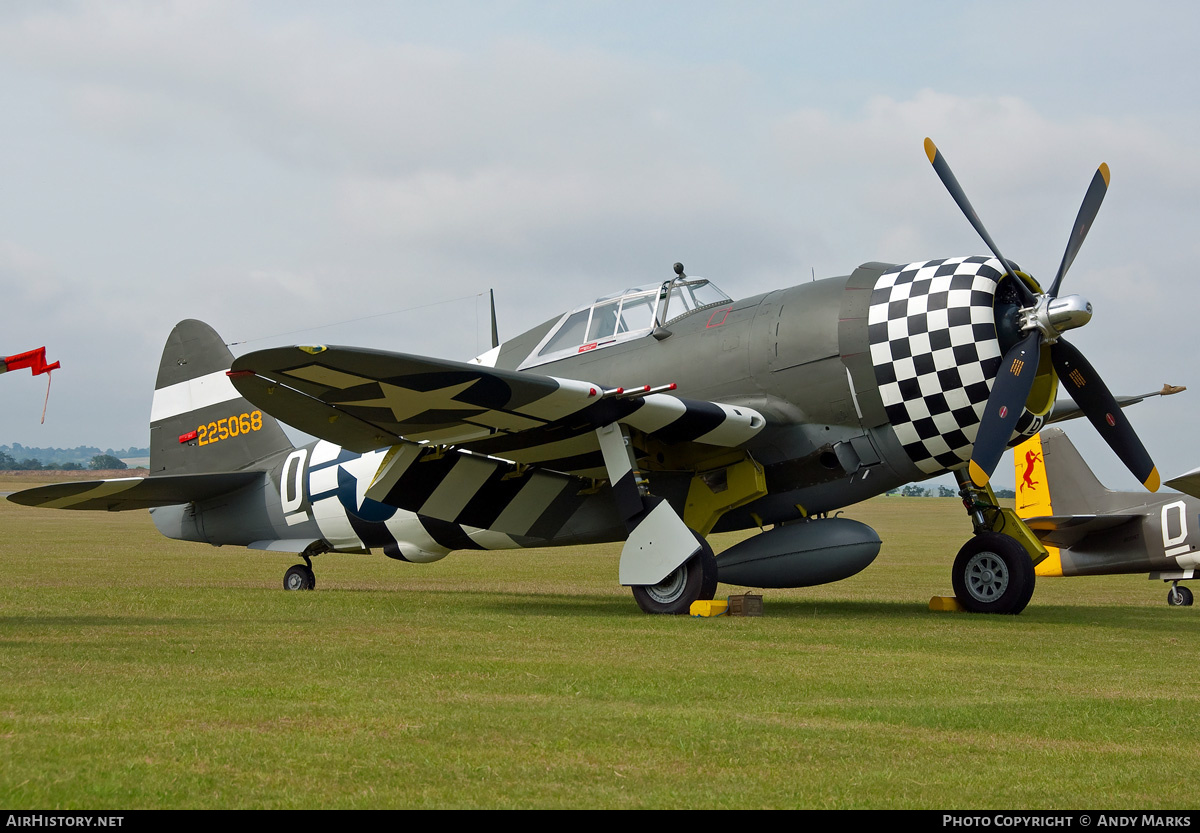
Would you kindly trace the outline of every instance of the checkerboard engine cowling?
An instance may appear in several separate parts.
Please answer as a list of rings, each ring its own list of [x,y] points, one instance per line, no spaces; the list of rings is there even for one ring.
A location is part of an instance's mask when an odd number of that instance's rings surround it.
[[[912,462],[929,476],[963,466],[970,458],[973,442],[1002,357],[996,333],[993,308],[996,286],[1004,274],[999,260],[979,256],[911,263],[884,273],[875,284],[868,319],[871,352],[876,379],[890,423]],[[1042,419],[1024,410],[1013,436],[1030,436],[1041,427]]]

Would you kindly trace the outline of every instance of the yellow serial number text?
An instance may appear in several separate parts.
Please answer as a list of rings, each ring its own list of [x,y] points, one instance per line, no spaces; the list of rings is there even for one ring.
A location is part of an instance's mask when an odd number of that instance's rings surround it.
[[[233,415],[221,420],[199,425],[197,429],[198,444],[202,446],[230,438],[260,430],[262,426],[262,416],[261,411],[256,410],[248,414]]]

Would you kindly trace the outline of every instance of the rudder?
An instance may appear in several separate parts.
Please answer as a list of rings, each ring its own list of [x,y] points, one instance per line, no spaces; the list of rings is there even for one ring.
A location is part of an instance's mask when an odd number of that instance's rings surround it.
[[[156,382],[151,416],[150,475],[230,472],[246,469],[293,447],[276,420],[241,397],[226,376],[234,357],[217,333],[204,322],[189,319],[179,322],[168,337],[162,356]]]

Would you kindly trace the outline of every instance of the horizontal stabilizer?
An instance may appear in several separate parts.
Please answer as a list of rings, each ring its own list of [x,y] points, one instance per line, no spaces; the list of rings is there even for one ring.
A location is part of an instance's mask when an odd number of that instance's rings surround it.
[[[27,489],[8,496],[8,500],[23,505],[46,508],[110,511],[123,511],[189,503],[214,498],[260,480],[264,474],[260,471],[152,476],[62,483]]]
[[[1115,528],[1134,521],[1140,522],[1143,515],[1119,514],[1106,514],[1104,515],[1074,515],[1034,517],[1025,520],[1026,524],[1042,543],[1053,546],[1070,548],[1086,537],[1094,533]]]

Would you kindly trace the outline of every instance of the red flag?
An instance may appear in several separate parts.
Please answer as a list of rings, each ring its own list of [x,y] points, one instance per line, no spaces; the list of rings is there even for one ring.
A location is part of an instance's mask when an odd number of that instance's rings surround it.
[[[6,357],[0,362],[0,372],[24,368],[30,368],[33,375],[44,373],[60,368],[60,361],[52,364],[46,364],[45,346],[33,350]]]

